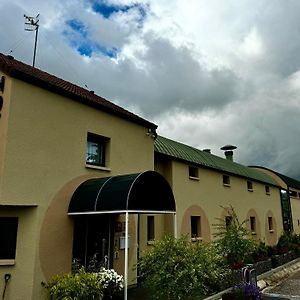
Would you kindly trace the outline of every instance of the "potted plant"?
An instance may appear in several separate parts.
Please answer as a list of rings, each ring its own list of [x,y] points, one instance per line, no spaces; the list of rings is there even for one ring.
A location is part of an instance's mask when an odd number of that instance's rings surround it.
[[[229,292],[222,295],[222,300],[257,300],[261,299],[261,291],[259,287],[252,283],[243,283],[233,286],[232,288]]]

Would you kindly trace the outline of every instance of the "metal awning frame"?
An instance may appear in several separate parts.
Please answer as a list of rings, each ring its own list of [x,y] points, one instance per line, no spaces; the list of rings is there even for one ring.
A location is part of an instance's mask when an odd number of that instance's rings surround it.
[[[124,300],[128,300],[128,259],[129,253],[128,248],[129,244],[129,240],[128,236],[129,236],[128,228],[129,218],[129,214],[173,214],[173,223],[174,237],[177,238],[177,222],[176,211],[153,211],[125,210],[120,210],[118,211],[99,211],[83,212],[69,213],[67,214],[71,216],[88,215],[113,214],[125,214],[125,252],[124,273]]]

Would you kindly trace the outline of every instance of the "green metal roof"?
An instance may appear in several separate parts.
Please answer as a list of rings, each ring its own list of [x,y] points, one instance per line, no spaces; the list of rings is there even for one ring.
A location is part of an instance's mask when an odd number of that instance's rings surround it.
[[[297,180],[293,178],[287,176],[271,169],[261,166],[249,166],[255,168],[260,168],[272,172],[282,179],[287,185],[288,187],[297,188],[295,189],[300,189],[300,181]]]
[[[169,139],[159,135],[155,141],[155,152],[180,160],[197,165],[217,170],[221,172],[228,173],[234,175],[243,177],[272,185],[278,186],[275,180],[266,174],[263,173],[242,165],[229,160],[200,150],[192,147]]]

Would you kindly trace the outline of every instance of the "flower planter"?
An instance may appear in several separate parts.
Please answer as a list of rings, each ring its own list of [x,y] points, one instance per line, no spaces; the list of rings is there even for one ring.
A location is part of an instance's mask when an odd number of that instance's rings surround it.
[[[272,269],[272,261],[270,258],[262,261],[260,261],[255,263],[254,265],[255,271],[256,269],[256,274],[259,275],[268,271]]]
[[[228,288],[234,285],[234,284],[242,282],[241,270],[232,270],[228,275],[224,276],[224,280],[223,281],[224,283],[222,287],[224,289]]]
[[[272,263],[272,267],[275,268],[283,264],[284,264],[284,254],[279,255],[277,254],[278,255],[274,255],[271,257]]]
[[[222,300],[256,300],[255,296],[244,296],[238,295],[232,292],[229,292],[222,295]]]

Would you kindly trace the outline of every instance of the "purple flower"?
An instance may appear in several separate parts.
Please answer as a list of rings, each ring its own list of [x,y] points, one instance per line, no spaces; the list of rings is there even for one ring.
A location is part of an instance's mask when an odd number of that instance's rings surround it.
[[[261,291],[259,287],[252,283],[248,284],[249,283],[241,283],[243,284],[238,284],[234,286],[233,286],[232,290],[233,292],[241,297],[246,296],[254,296],[256,300],[260,299]]]

